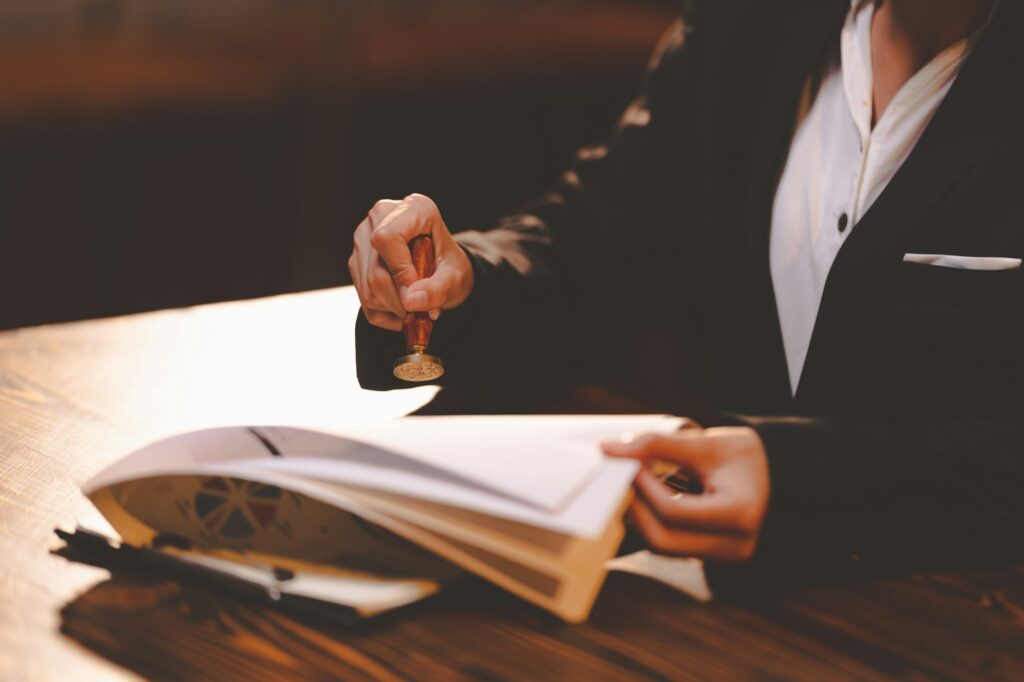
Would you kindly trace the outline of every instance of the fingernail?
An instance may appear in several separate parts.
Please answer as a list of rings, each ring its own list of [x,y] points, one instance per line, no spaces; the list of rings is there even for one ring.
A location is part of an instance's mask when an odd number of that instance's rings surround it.
[[[439,318],[440,314],[440,309],[434,309],[430,310],[429,315],[430,319],[435,321]]]
[[[427,306],[427,293],[423,291],[416,291],[410,293],[407,298],[407,302],[406,307],[412,310],[417,310]]]

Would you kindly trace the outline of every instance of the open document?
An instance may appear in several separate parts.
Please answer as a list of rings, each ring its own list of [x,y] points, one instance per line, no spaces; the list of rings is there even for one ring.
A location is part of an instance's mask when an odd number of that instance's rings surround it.
[[[622,518],[638,462],[604,457],[598,443],[630,433],[675,431],[683,421],[666,415],[408,417],[370,427],[331,432],[272,426],[219,428],[183,434],[144,447],[106,468],[84,486],[84,491],[124,543],[134,548],[155,548],[185,561],[299,596],[337,603],[369,617],[430,595],[463,572],[471,572],[569,621],[585,620],[604,580],[607,560],[615,554],[624,533]]]

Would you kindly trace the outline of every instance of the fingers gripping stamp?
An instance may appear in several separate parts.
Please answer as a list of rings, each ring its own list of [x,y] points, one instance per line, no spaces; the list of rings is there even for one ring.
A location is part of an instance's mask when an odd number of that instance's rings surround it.
[[[406,312],[403,322],[403,330],[406,346],[406,354],[396,360],[393,365],[394,375],[399,379],[411,382],[421,382],[433,380],[443,375],[444,367],[441,359],[428,353],[429,339],[434,325],[427,312]],[[421,234],[410,242],[412,260],[418,279],[428,278],[433,275],[435,267],[435,258],[432,237]]]

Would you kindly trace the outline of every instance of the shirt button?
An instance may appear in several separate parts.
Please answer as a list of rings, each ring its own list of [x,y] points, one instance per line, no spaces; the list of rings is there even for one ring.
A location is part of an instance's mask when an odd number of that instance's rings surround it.
[[[844,211],[841,215],[838,220],[838,229],[840,233],[844,232],[847,227],[848,223],[848,216]]]

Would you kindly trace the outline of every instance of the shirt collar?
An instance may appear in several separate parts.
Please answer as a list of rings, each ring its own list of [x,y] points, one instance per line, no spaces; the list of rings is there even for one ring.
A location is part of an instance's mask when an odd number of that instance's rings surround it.
[[[843,84],[851,115],[862,139],[866,140],[872,133],[873,93],[873,73],[871,57],[871,28],[876,0],[851,0],[851,7],[841,32],[840,46]],[[913,105],[916,100],[943,86],[955,77],[962,63],[991,21],[1000,0],[996,1],[985,22],[969,35],[947,47],[916,73],[903,86],[883,114],[883,119],[887,118],[891,110]]]

